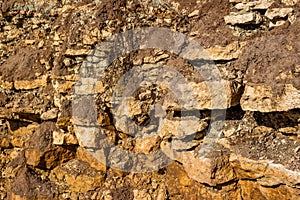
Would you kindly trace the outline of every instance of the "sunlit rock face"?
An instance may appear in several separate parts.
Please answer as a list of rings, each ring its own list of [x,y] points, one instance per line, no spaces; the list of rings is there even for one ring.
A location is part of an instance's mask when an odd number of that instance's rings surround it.
[[[265,0],[215,0],[199,1],[185,0],[151,1],[91,0],[61,1],[7,0],[0,3],[0,149],[0,199],[105,199],[163,200],[170,199],[245,199],[300,199],[300,54],[299,16],[300,6],[298,0],[283,0],[279,1]]]

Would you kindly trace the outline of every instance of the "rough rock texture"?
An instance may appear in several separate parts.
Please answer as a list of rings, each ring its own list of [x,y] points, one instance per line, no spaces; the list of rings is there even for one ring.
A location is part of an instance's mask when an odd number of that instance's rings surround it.
[[[200,1],[184,0],[103,0],[46,1],[24,0],[5,0],[0,2],[0,169],[0,199],[99,199],[103,200],[126,199],[142,200],[189,199],[271,199],[300,199],[300,31],[300,2],[296,0],[213,0]],[[144,27],[166,28],[181,33],[199,44],[203,49],[196,48],[188,51],[192,42],[184,41],[180,37],[165,32],[152,34],[150,48],[137,49],[124,53],[112,60],[121,48],[134,47],[134,40],[126,40],[122,45],[106,42],[112,35]],[[107,66],[105,71],[93,71],[95,66]],[[143,165],[136,164],[138,159],[149,158]],[[227,95],[224,99],[218,98],[218,90]],[[160,49],[154,47],[163,45],[166,40],[169,45]],[[203,73],[199,74],[196,66],[200,67]],[[222,87],[217,87],[222,79]]]

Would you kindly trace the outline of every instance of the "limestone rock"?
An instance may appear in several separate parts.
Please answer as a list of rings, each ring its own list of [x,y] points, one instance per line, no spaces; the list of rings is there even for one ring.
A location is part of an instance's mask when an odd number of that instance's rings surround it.
[[[204,199],[215,199],[220,200],[233,198],[240,199],[239,194],[238,196],[239,190],[235,184],[225,186],[223,184],[222,188],[227,192],[223,193],[217,190],[212,189],[211,187],[207,187],[201,184],[193,179],[189,177],[185,169],[181,165],[174,162],[167,167],[166,184],[168,191],[170,197],[176,199],[189,199],[193,200]]]
[[[99,150],[95,152],[92,153],[82,147],[79,147],[76,152],[76,155],[77,159],[81,160],[89,164],[89,165],[97,170],[102,171],[106,171],[107,168],[106,163],[106,158],[104,153],[103,150]]]
[[[181,152],[176,152],[172,150],[170,146],[166,145],[162,147],[162,151],[166,154],[171,158],[180,162],[184,167],[188,175],[193,179],[201,183],[205,183],[209,185],[214,186],[228,182],[234,180],[236,177],[232,167],[230,166],[229,161],[229,155],[220,155],[220,152],[214,150],[204,157],[198,157],[193,154],[197,154],[193,151]]]
[[[2,80],[2,77],[0,80],[1,88],[6,89],[12,89],[13,87],[13,82],[10,82]]]
[[[161,139],[158,137],[151,136],[151,137],[140,137],[135,140],[135,149],[134,147],[135,152],[148,154],[149,153],[153,151],[156,151],[159,147],[159,146]]]
[[[32,45],[37,41],[33,40],[25,40],[25,44],[28,45]]]
[[[64,133],[63,131],[59,130],[57,131],[53,131],[52,136],[53,134],[53,144],[58,145],[77,145],[78,143],[77,139],[73,134],[69,133]]]
[[[50,199],[54,198],[55,189],[55,185],[45,182],[33,174],[32,174],[28,168],[22,168],[15,178],[10,196],[10,199],[20,199],[24,200],[35,199]]]
[[[299,197],[299,190],[294,188],[288,188],[288,187],[284,185],[280,185],[275,187],[265,187],[258,184],[253,181],[249,180],[243,180],[239,182],[239,184],[241,188],[242,194],[241,194],[243,199],[258,199],[256,198],[267,199],[285,198],[290,199],[298,199]]]
[[[65,161],[70,159],[74,157],[75,155],[74,151],[58,146],[53,145],[52,133],[56,130],[55,124],[52,122],[43,122],[40,126],[31,137],[26,147],[25,154],[27,164],[37,167],[43,168],[50,169]]]
[[[57,145],[61,145],[64,144],[64,133],[60,131],[53,131],[53,144]]]
[[[289,6],[292,6],[298,3],[300,1],[298,0],[281,0],[283,3]]]
[[[75,83],[73,80],[55,80],[55,78],[52,82],[54,88],[57,92],[61,93],[65,93],[69,91],[74,87]]]
[[[77,49],[79,50],[71,49],[67,49],[65,53],[65,55],[70,56],[85,56],[89,54],[90,50],[86,49]]]
[[[188,142],[183,140],[173,139],[171,143],[171,146],[173,150],[180,150],[178,151],[187,150],[193,148],[199,145],[200,143],[200,141],[188,141]]]
[[[284,127],[279,129],[280,132],[287,134],[294,134],[299,132],[300,130],[298,125],[298,129],[297,127]]]
[[[0,147],[4,149],[10,148],[11,147],[11,143],[9,141],[6,137],[2,137],[4,138],[0,138]]]
[[[275,95],[274,91],[271,86],[267,86],[255,84],[248,84],[245,89],[241,102],[242,108],[245,110],[258,110],[262,112],[283,111],[287,111],[296,108],[300,108],[300,91],[292,85],[285,85],[283,88],[284,93]]]
[[[134,200],[151,200],[151,196],[148,194],[146,190],[139,190],[141,191],[137,190],[133,190],[134,196]]]
[[[161,188],[158,190],[157,199],[158,200],[163,200],[167,199],[167,193],[165,188]]]
[[[299,37],[299,0],[233,0],[185,1],[181,0],[167,1],[158,0],[148,1],[52,0],[44,1],[6,0],[0,2],[0,148],[0,199],[156,199],[160,200],[171,199],[218,199],[299,199],[300,134],[299,99],[300,80]],[[161,27],[182,33],[199,43],[203,48],[193,48],[188,41],[178,37],[172,38],[167,34],[151,34],[151,41],[142,46],[137,45],[143,36],[135,38],[126,31],[146,27]],[[226,128],[217,131],[219,139],[210,144],[208,132],[212,126],[211,122],[224,120]],[[149,158],[144,166],[135,163],[137,154]],[[153,169],[154,163],[164,164],[169,158],[175,161],[160,169]],[[111,36],[120,33],[128,35],[111,44]],[[114,167],[130,170],[149,171],[139,174],[120,171]],[[139,49],[164,45],[165,41],[169,42],[165,49]],[[123,74],[133,71],[128,77],[134,84],[127,84]],[[95,47],[96,43],[104,45],[93,52],[93,56],[87,56]],[[112,60],[124,48],[133,49]],[[121,98],[125,88],[133,91],[128,96]],[[115,112],[122,99],[125,103],[120,108],[121,112]],[[170,71],[159,71],[159,66],[167,66]],[[153,153],[162,150],[163,157],[157,157]],[[80,95],[86,95],[82,102],[76,101]],[[83,64],[93,68],[82,71]],[[106,69],[94,73],[97,67]],[[85,75],[80,82],[78,75]],[[158,79],[163,80],[162,84],[158,83]],[[139,81],[148,83],[140,85]],[[210,116],[213,111],[216,115]]]
[[[189,14],[188,17],[194,17],[199,15],[199,10],[195,10]]]
[[[253,9],[258,9],[256,10],[263,9],[269,9],[267,8],[271,7],[271,5],[275,2],[272,0],[261,0],[257,1],[257,3],[254,7]]]
[[[293,8],[274,8],[272,9],[268,9],[265,14],[266,17],[272,20],[276,18],[282,18],[286,17],[291,13],[293,12]]]
[[[245,42],[240,43],[238,42],[233,42],[225,47],[217,46],[207,49],[206,50],[207,53],[210,57],[211,55],[212,60],[218,61],[219,60],[223,61],[237,59],[241,53],[243,48],[246,44]]]
[[[230,15],[224,17],[226,25],[227,24],[235,25],[242,24],[257,24],[261,23],[262,19],[262,18],[259,13],[251,12],[249,13],[230,13]]]
[[[103,184],[104,178],[104,174],[90,167],[89,164],[79,160],[74,159],[65,163],[61,166],[54,169],[51,173],[50,178],[53,182],[58,181],[62,182],[65,185],[71,190],[77,192],[81,192],[85,193],[86,192],[102,186]]]
[[[47,76],[43,76],[41,79],[37,79],[29,81],[28,80],[16,81],[14,83],[14,87],[18,90],[29,90],[34,89],[40,87],[46,86],[47,84]]]
[[[247,178],[245,179],[259,180],[256,182],[261,185],[270,187],[279,185],[283,184],[289,186],[300,183],[300,173],[286,169],[285,167],[279,164],[276,164],[266,160],[254,160],[244,157],[237,155],[232,154],[230,157],[230,161],[234,168],[238,177],[242,179]]]
[[[207,128],[208,127],[208,123],[204,120],[200,120],[197,116],[193,116],[189,117],[182,117],[179,119],[165,119],[160,123],[160,127],[157,129],[159,130],[158,134],[162,137],[164,137],[170,135],[170,134],[174,136],[179,139],[183,139],[188,136],[193,136],[196,132],[200,132]]]
[[[270,28],[284,25],[286,22],[285,20],[277,20],[274,22],[271,21],[269,25]]]
[[[44,120],[49,120],[57,118],[58,110],[58,108],[55,108],[51,109],[45,112],[41,115],[41,119]]]
[[[244,11],[255,10],[265,10],[269,8],[274,2],[269,0],[260,0],[256,1],[241,1],[234,6],[236,8],[240,10],[246,10]]]
[[[67,132],[69,133],[65,134],[64,140],[66,145],[78,145],[78,141],[75,135],[71,133]]]
[[[17,129],[12,132],[13,136],[11,143],[14,147],[24,147],[25,145],[28,141],[32,135],[36,130],[39,126],[36,124],[30,124],[30,125],[23,127],[21,127]],[[13,129],[13,127],[10,128]]]

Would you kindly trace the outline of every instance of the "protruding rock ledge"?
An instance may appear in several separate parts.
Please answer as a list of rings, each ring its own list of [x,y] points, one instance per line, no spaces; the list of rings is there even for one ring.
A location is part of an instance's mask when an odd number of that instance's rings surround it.
[[[270,86],[258,84],[247,84],[244,91],[241,101],[241,105],[243,110],[247,110],[263,112],[267,112],[286,111],[298,108],[300,108],[300,91],[292,85],[290,84],[283,85],[282,89],[282,93],[275,93],[272,87]]]

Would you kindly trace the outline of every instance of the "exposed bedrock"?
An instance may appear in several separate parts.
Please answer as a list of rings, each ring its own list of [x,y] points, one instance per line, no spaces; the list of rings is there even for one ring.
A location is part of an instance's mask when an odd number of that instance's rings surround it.
[[[0,171],[0,199],[132,199],[136,200],[197,199],[300,199],[300,35],[299,0],[230,0],[186,1],[178,0],[156,1],[149,0],[133,1],[110,0],[100,1],[89,0],[63,1],[6,0],[0,2]],[[131,29],[144,31],[138,38],[126,32]],[[124,36],[113,41],[108,39],[117,34]]]

